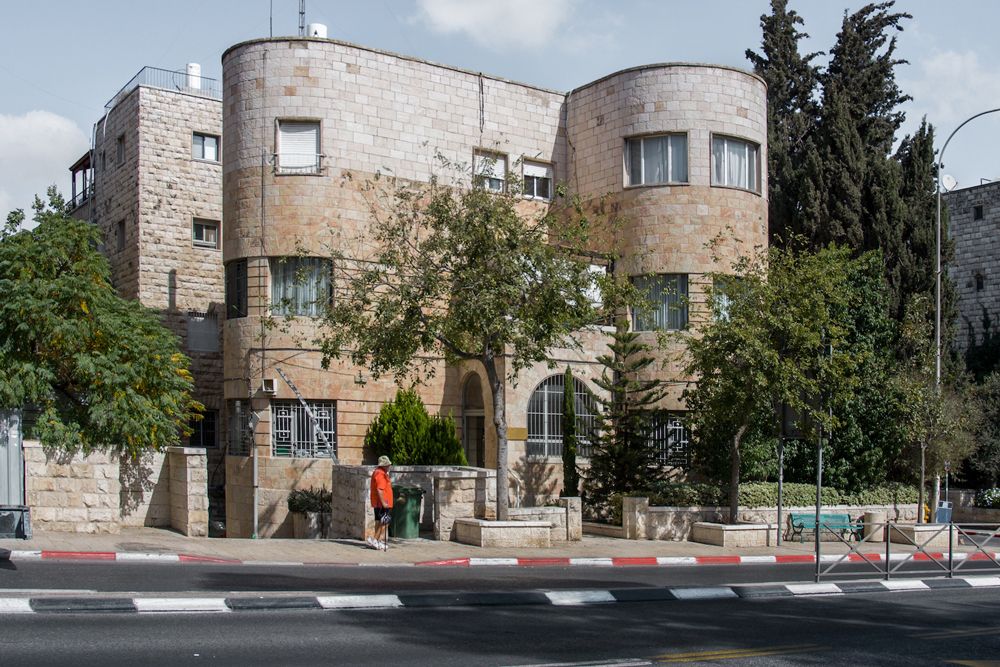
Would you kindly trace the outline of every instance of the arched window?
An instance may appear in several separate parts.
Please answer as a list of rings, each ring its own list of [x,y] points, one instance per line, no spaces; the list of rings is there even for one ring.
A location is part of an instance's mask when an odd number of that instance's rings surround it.
[[[538,385],[531,396],[528,405],[528,419],[526,453],[529,457],[560,457],[562,453],[562,421],[565,374],[551,376]],[[595,426],[595,407],[593,399],[587,392],[584,383],[574,377],[574,390],[578,445],[577,453],[581,456],[589,456],[591,452],[590,438]]]

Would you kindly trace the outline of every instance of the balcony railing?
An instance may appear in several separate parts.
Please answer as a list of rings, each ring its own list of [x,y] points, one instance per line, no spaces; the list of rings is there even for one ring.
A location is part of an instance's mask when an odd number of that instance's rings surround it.
[[[93,184],[91,183],[73,196],[68,203],[68,209],[73,210],[86,203],[89,198],[93,196],[94,190]]]
[[[140,85],[152,86],[222,100],[220,81],[201,76],[190,76],[184,71],[170,71],[146,66],[142,69],[105,105],[105,110],[109,112],[133,90]]]

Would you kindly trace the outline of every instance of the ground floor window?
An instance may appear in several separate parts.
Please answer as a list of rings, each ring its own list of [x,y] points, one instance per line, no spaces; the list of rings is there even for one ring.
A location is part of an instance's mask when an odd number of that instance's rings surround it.
[[[271,403],[272,417],[272,456],[279,457],[308,458],[332,458],[336,452],[336,403],[332,401],[306,401],[312,414],[312,419],[300,401],[282,401],[276,400]]]
[[[530,457],[560,457],[562,453],[562,424],[565,378],[564,373],[550,377],[538,385],[530,397],[527,414],[528,427],[526,454]],[[594,400],[587,391],[583,382],[574,377],[574,394],[578,444],[577,455],[586,457],[592,453],[591,439],[595,426],[595,411]]]
[[[667,467],[686,467],[689,463],[689,432],[682,422],[683,413],[666,413],[654,422],[650,437],[656,449],[656,460],[659,465]]]
[[[202,419],[198,420],[192,419],[189,425],[193,432],[189,439],[189,446],[194,447],[215,448],[217,443],[217,419],[218,413],[214,410],[205,410],[202,414]]]

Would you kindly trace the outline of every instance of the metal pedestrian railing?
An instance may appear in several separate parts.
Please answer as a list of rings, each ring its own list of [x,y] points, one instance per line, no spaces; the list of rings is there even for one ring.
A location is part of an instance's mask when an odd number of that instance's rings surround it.
[[[147,66],[142,68],[105,106],[108,113],[123,100],[137,87],[141,85],[156,87],[221,100],[222,94],[220,81],[197,75],[190,75],[184,71],[171,71]]]
[[[953,578],[957,575],[1000,575],[1000,527],[996,524],[962,523],[932,524],[916,524],[887,521],[858,524],[862,527],[862,537],[853,543],[849,532],[846,539],[841,528],[820,523],[813,534],[817,540],[816,581],[837,579],[844,580],[876,577],[886,580],[901,576],[912,577],[924,576]],[[822,555],[823,535],[831,534],[837,539],[826,543],[838,543],[849,548],[847,552],[837,554]],[[864,545],[873,545],[883,540],[885,547],[877,552],[863,549]],[[859,569],[857,564],[867,564]]]

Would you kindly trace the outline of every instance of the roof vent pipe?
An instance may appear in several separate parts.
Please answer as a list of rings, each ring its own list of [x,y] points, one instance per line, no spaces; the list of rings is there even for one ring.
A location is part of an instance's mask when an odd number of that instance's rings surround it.
[[[201,68],[199,63],[188,63],[186,66],[186,87],[193,89],[201,89]]]
[[[319,23],[310,23],[307,27],[306,34],[308,37],[327,38],[327,26]]]

